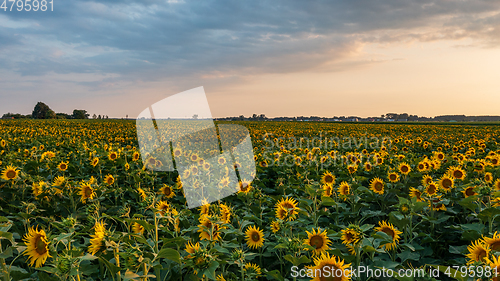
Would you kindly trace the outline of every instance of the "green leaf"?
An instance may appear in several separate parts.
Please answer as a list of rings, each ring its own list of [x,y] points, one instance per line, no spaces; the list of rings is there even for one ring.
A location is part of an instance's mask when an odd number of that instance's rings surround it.
[[[336,205],[336,204],[335,200],[329,197],[322,196],[322,205],[325,206],[331,206]]]
[[[179,264],[181,264],[180,257],[180,255],[178,251],[173,249],[167,248],[163,248],[165,249],[161,249],[156,258],[163,258],[171,260]]]
[[[473,212],[477,209],[478,206],[477,205],[475,201],[477,200],[478,196],[476,195],[474,196],[470,196],[459,201],[458,203],[462,206],[468,209]]]
[[[407,250],[403,252],[398,254],[397,256],[400,258],[401,258],[402,262],[405,262],[407,260],[419,260],[420,256],[420,254],[415,252],[412,252]]]
[[[273,279],[277,280],[284,281],[284,279],[281,274],[278,270],[272,270],[274,271],[267,272],[268,280],[270,276]]]
[[[14,242],[13,238],[13,234],[12,233],[0,231],[0,239],[6,239],[12,242]]]
[[[204,272],[204,273],[208,278],[212,280],[216,280],[216,275],[215,270],[218,268],[219,264],[217,261],[214,260],[210,262],[209,266]]]
[[[12,247],[8,246],[10,247],[7,247],[4,251],[0,253],[0,258],[7,259],[13,256],[13,254]]]
[[[490,208],[485,209],[478,214],[478,216],[484,223],[489,222],[489,220],[490,218],[494,220],[499,214],[500,216],[500,209],[492,207]]]
[[[310,261],[310,259],[303,255],[298,258],[290,255],[290,254],[283,257],[288,261],[289,261],[295,266],[299,266],[301,264],[305,263],[309,263]]]
[[[467,245],[459,246],[454,246],[450,245],[449,248],[449,252],[453,254],[463,254],[467,249]]]
[[[139,279],[141,276],[128,270],[127,270],[123,276],[122,275],[123,280],[141,280]]]

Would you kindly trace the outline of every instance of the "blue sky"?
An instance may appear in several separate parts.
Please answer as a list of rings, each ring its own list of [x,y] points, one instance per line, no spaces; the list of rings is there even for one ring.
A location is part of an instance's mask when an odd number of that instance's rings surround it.
[[[70,112],[77,107],[112,117],[135,117],[146,107],[168,96],[203,85],[214,117],[260,114],[271,116],[317,115],[322,116],[345,115],[376,116],[389,112],[404,112],[428,116],[444,114],[500,114],[495,105],[500,103],[499,86],[500,1],[479,0],[413,1],[408,0],[320,1],[174,1],[156,0],[90,1],[54,0],[54,11],[36,12],[0,11],[0,114],[8,112],[30,113],[37,101],[44,101],[57,112]]]

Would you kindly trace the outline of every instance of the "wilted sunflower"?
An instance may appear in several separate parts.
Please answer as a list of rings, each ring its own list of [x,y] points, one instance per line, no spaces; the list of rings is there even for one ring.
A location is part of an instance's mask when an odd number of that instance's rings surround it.
[[[468,260],[470,261],[466,264],[471,264],[475,262],[485,262],[488,257],[491,250],[488,244],[486,244],[483,240],[479,239],[480,240],[477,240],[467,247],[469,253],[465,256],[470,259]]]
[[[454,186],[454,180],[450,177],[446,175],[442,175],[444,176],[439,180],[439,187],[445,191],[446,192],[450,191]]]
[[[466,187],[462,192],[464,195],[466,199],[467,197],[477,195],[477,193],[473,190],[477,187],[475,186],[468,186],[470,187]]]
[[[276,210],[276,217],[281,219],[290,221],[295,219],[298,212],[301,209],[296,206],[298,205],[295,199],[286,197],[286,199],[282,198],[277,202],[275,206]],[[285,217],[279,216],[278,217],[278,213],[279,211],[281,215],[283,210],[285,211]]]
[[[46,261],[48,257],[50,257],[48,245],[49,245],[46,234],[44,230],[38,230],[38,226],[36,229],[32,225],[32,227],[28,229],[28,233],[24,236],[23,240],[27,248],[23,254],[28,256],[29,265],[33,266],[34,263],[36,268],[41,267]]]
[[[337,187],[337,192],[341,195],[345,196],[350,195],[350,186],[346,181],[342,181],[338,188]]]
[[[370,189],[374,192],[378,194],[383,194],[384,192],[384,184],[383,180],[377,177],[377,178],[372,179],[370,183]]]
[[[2,175],[1,178],[5,180],[15,180],[18,178],[19,174],[18,167],[8,166],[2,171]]]
[[[60,165],[59,163],[57,168],[61,171],[66,171],[68,168],[68,162],[61,162]]]
[[[134,233],[142,235],[144,233],[145,229],[142,225],[136,222],[134,222],[132,226],[132,230]]]
[[[332,256],[328,253],[322,253],[321,256],[314,258],[314,266],[308,266],[308,268],[313,270],[313,272],[319,274],[314,274],[312,281],[320,281],[327,280],[323,274],[327,272],[333,274],[328,278],[332,280],[345,281],[350,280],[350,270],[348,270],[351,264],[344,264],[344,260],[338,258],[338,261],[336,256]]]
[[[461,180],[465,179],[466,175],[466,173],[464,170],[457,166],[452,166],[448,168],[447,173],[452,177],[455,179],[459,179]]]
[[[263,246],[264,237],[263,232],[260,228],[253,226],[252,226],[247,229],[245,233],[246,237],[246,242],[248,246],[249,247],[255,249]]]
[[[388,174],[388,180],[393,183],[395,183],[399,181],[399,176],[396,172],[392,172]]]
[[[327,250],[329,250],[329,246],[332,242],[330,240],[327,236],[327,231],[325,230],[321,232],[321,229],[318,228],[317,230],[312,229],[312,233],[307,231],[306,232],[308,236],[308,238],[304,240],[304,244],[308,245],[314,248],[313,253],[314,255],[318,255],[325,252]]]
[[[105,235],[105,231],[106,231],[104,222],[97,222],[94,228],[94,234],[90,236],[93,238],[90,241],[91,245],[90,245],[88,250],[91,255],[95,255],[103,246],[103,242]]]
[[[142,201],[146,200],[147,196],[146,192],[141,188],[137,188],[137,193],[138,191],[139,197],[140,197]]]
[[[163,185],[162,189],[161,187],[160,190],[161,194],[165,197],[167,198],[171,198],[175,196],[175,193],[172,187],[168,185],[164,184]]]
[[[386,250],[390,250],[396,247],[397,243],[399,243],[399,238],[400,238],[399,234],[402,234],[402,232],[396,229],[391,223],[387,223],[386,221],[383,221],[379,222],[379,227],[375,227],[375,231],[379,232],[383,232],[390,236],[391,237],[393,242],[385,244],[384,246]]]
[[[93,188],[92,188],[91,184],[85,182],[81,184],[79,190],[80,188],[79,194],[81,197],[81,202],[85,204],[86,200],[95,198],[96,195]]]
[[[496,251],[500,251],[500,233],[496,232],[495,232],[492,238],[486,237],[483,238],[486,244],[488,244],[491,249],[492,250]],[[500,275],[500,272],[499,273]]]
[[[411,172],[411,166],[404,162],[399,165],[398,169],[402,174],[407,175]]]
[[[105,177],[104,182],[108,185],[112,185],[115,181],[114,177],[111,175],[109,174]]]
[[[321,182],[324,184],[333,185],[335,181],[336,177],[333,175],[328,171],[327,172],[323,174],[321,178]]]

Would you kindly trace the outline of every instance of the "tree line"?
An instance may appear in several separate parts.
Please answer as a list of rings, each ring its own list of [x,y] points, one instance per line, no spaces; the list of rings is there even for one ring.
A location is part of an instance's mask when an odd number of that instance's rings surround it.
[[[3,114],[2,118],[21,119],[89,119],[90,115],[86,110],[80,109],[74,109],[72,114],[62,113],[56,113],[46,104],[42,102],[38,102],[35,106],[33,110],[32,114],[25,115],[17,113],[9,113]],[[94,119],[108,119],[108,116],[100,115],[98,117],[95,113],[92,117]]]

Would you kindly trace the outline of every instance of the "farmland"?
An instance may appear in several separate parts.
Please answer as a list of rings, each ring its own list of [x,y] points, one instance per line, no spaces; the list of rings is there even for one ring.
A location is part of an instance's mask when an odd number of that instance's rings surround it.
[[[426,276],[419,280],[459,279],[474,274],[475,278],[495,279],[496,269],[500,270],[500,240],[498,216],[500,212],[500,126],[496,124],[471,124],[433,123],[421,124],[294,122],[234,122],[249,129],[254,150],[256,170],[253,181],[243,179],[234,187],[238,192],[217,202],[191,209],[187,206],[178,172],[154,172],[142,161],[134,120],[1,120],[0,125],[0,276],[5,280],[257,280],[323,280],[318,277],[294,276],[292,268],[323,269],[328,266],[348,273],[350,267],[364,266],[389,269],[424,269]],[[343,276],[334,280],[367,280],[366,276]],[[440,277],[431,277],[428,271],[439,265]],[[195,159],[201,173],[210,173],[199,159]],[[193,152],[183,151],[189,159]],[[395,279],[410,280],[397,275]]]

